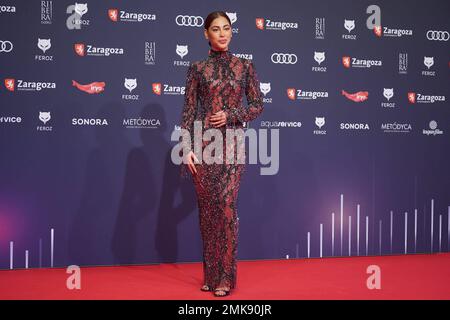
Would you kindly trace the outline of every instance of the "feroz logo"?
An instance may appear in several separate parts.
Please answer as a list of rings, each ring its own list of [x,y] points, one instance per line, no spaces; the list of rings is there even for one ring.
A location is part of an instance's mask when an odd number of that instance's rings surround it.
[[[37,44],[38,48],[42,50],[45,55],[45,52],[51,48],[51,39],[42,39],[38,38],[38,42]]]

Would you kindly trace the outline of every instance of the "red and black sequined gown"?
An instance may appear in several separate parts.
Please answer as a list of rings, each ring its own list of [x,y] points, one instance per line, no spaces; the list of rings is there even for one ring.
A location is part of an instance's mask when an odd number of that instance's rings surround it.
[[[181,128],[189,130],[191,141],[190,150],[194,151],[194,121],[201,120],[203,129],[215,128],[209,122],[209,117],[217,111],[224,110],[227,115],[227,125],[217,128],[223,135],[223,164],[208,164],[203,161],[196,165],[197,173],[193,175],[193,179],[198,201],[200,229],[203,242],[203,260],[204,282],[212,290],[221,287],[235,288],[237,272],[236,262],[238,230],[237,199],[241,176],[244,170],[245,163],[237,161],[233,164],[225,163],[227,152],[225,142],[226,128],[242,129],[245,123],[254,119],[263,111],[263,100],[257,76],[253,62],[247,59],[236,57],[229,51],[218,51],[210,49],[206,59],[192,63],[187,71],[187,75]],[[182,164],[182,178],[190,175],[186,164]],[[247,108],[242,103],[244,93],[247,99]],[[202,151],[209,142],[202,141]],[[236,161],[237,147],[234,153]],[[242,151],[245,159],[245,147]]]

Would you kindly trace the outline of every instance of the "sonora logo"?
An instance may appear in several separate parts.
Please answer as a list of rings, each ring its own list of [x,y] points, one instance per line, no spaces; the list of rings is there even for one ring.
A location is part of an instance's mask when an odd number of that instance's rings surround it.
[[[176,24],[180,26],[185,26],[200,27],[202,26],[204,22],[202,17],[200,16],[191,16],[183,15],[180,15],[176,16]]]
[[[271,56],[271,61],[276,64],[293,64],[297,63],[298,58],[297,57],[295,54],[281,53],[273,53]]]
[[[450,37],[450,35],[448,31],[440,31],[428,30],[426,36],[428,40],[443,41],[448,41]]]
[[[11,52],[13,48],[13,44],[9,41],[4,41],[0,40],[0,52]]]

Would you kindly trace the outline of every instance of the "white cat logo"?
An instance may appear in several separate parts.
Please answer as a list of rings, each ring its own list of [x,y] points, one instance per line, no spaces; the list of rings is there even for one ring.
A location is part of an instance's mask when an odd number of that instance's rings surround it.
[[[44,124],[45,125],[51,118],[50,112],[39,112],[39,118]]]
[[[228,12],[226,12],[227,16],[230,18],[231,24],[235,23],[237,20],[237,16],[236,12],[232,13]]]
[[[315,123],[319,128],[320,130],[321,128],[325,123],[325,117],[316,117],[315,119]]]
[[[88,10],[87,3],[83,4],[77,3],[75,3],[75,12],[80,15],[81,18],[85,13],[87,13]]]
[[[314,52],[314,58],[316,62],[320,65],[325,59],[325,52]]]
[[[51,39],[42,39],[38,38],[38,42],[37,44],[38,48],[42,50],[45,55],[45,52],[51,48]]]
[[[178,45],[177,43],[176,49],[176,53],[183,59],[184,56],[187,55],[188,51],[188,45]]]
[[[348,30],[349,34],[355,27],[355,20],[345,20],[344,23],[344,27]]]
[[[270,92],[271,88],[271,83],[264,83],[260,82],[260,90],[264,95],[265,97],[266,95],[266,94]]]
[[[124,84],[125,88],[129,90],[131,94],[132,90],[134,90],[137,86],[137,79],[129,79],[125,78]]]
[[[434,65],[434,57],[424,57],[424,64],[429,70],[430,68],[430,67]]]
[[[393,88],[384,88],[383,94],[385,98],[389,101],[393,96],[394,95],[394,91]]]

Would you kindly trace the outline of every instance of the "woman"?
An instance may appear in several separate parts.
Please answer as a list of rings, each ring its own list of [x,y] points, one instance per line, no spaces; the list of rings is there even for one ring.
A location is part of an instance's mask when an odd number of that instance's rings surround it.
[[[227,296],[236,285],[236,261],[238,228],[237,199],[241,176],[244,169],[244,162],[239,160],[229,164],[225,161],[227,153],[231,152],[225,143],[226,128],[243,129],[244,123],[256,118],[263,110],[263,101],[254,65],[250,60],[235,57],[228,49],[232,36],[231,21],[223,11],[209,13],[204,24],[204,34],[210,45],[208,57],[204,60],[192,63],[188,68],[181,128],[188,130],[191,137],[191,145],[184,145],[189,152],[183,154],[182,176],[186,177],[188,168],[193,178],[198,202],[200,227],[203,243],[203,260],[204,284],[201,291],[213,291],[215,296]],[[201,121],[202,130],[215,128],[223,134],[223,163],[215,163],[209,164],[199,160],[194,152],[194,121]],[[244,92],[247,98],[248,108],[241,105]],[[202,150],[211,142],[201,141]],[[243,152],[245,160],[245,148]]]

